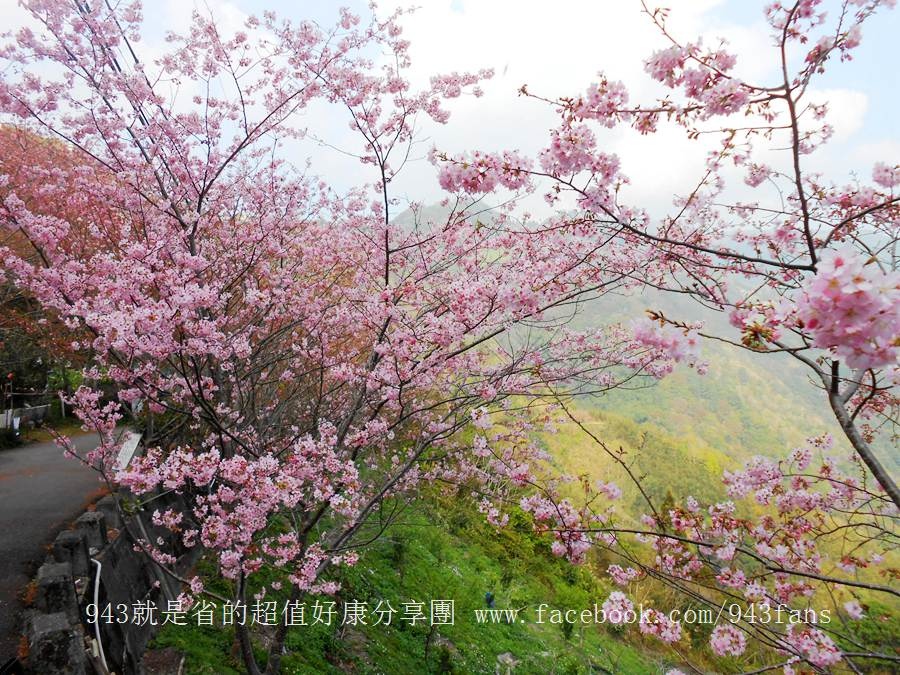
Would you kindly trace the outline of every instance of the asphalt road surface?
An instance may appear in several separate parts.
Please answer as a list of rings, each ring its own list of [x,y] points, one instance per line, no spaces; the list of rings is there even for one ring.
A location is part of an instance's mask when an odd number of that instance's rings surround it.
[[[101,485],[97,474],[74,459],[65,458],[58,446],[50,442],[26,445],[20,448],[0,451],[0,665],[15,654],[21,632],[19,594],[33,577],[47,553],[46,547],[64,527],[80,514],[88,503],[98,496]],[[73,438],[78,451],[89,450],[97,444],[97,435],[87,434]]]

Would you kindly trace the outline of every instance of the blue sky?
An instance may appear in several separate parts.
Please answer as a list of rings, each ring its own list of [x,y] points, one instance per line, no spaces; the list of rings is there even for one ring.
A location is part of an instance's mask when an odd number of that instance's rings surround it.
[[[900,137],[900,62],[900,7],[893,10],[883,9],[867,22],[863,32],[863,40],[852,61],[844,63],[833,63],[821,80],[830,87],[856,89],[865,92],[869,102],[863,128],[859,130],[858,141],[875,142],[886,137]],[[727,20],[745,24],[758,21],[762,14],[762,3],[751,0],[727,0],[713,11]],[[836,2],[825,3],[832,11]],[[894,155],[894,161],[900,161],[900,157]]]
[[[647,100],[660,92],[642,72],[642,59],[665,43],[641,11],[639,0],[556,0],[552,5],[545,0],[418,0],[419,10],[404,19],[405,35],[412,42],[413,83],[425,84],[431,73],[494,67],[498,75],[487,85],[484,99],[461,99],[450,106],[453,116],[448,126],[427,128],[421,154],[432,144],[451,153],[476,148],[491,150],[519,148],[530,154],[542,147],[555,120],[550,107],[517,97],[517,88],[527,82],[530,90],[551,97],[582,92],[600,70],[629,84],[635,100]],[[900,162],[900,132],[897,125],[900,96],[899,69],[900,10],[883,10],[865,27],[862,44],[851,63],[834,63],[816,85],[819,97],[831,101],[836,135],[826,151],[816,156],[817,167],[841,181],[853,170],[867,176],[874,161]],[[673,32],[686,41],[702,33],[708,43],[718,36],[726,36],[739,56],[738,71],[751,81],[764,84],[775,82],[777,61],[762,15],[764,3],[753,0],[666,0]],[[678,179],[695,174],[705,150],[697,144],[686,144],[680,132],[663,132],[650,139],[614,132],[602,138],[604,149],[620,154],[625,171],[633,178],[633,200],[662,207],[688,185]],[[162,49],[163,29],[185,30],[193,7],[220,17],[224,26],[239,29],[245,15],[270,10],[293,20],[311,19],[326,25],[333,23],[342,4],[366,15],[368,3],[361,0],[338,2],[304,0],[158,0],[145,6],[146,38],[139,48],[150,54]],[[315,170],[341,187],[371,179],[359,164],[327,149],[308,145],[294,150],[299,164],[304,153],[312,158]],[[313,108],[298,121],[342,148],[358,149],[357,139],[348,136],[346,122],[331,110]],[[428,202],[440,198],[432,167],[423,160],[412,164],[397,187],[408,199]],[[16,0],[0,0],[4,17],[14,28],[22,16]],[[380,0],[382,11],[411,4],[406,0]],[[822,4],[833,9],[839,3],[829,0]]]
[[[821,81],[829,87],[857,89],[865,93],[869,100],[865,126],[861,131],[860,140],[876,140],[887,135],[897,136],[897,112],[900,108],[900,8],[893,10],[883,9],[866,24],[862,46],[854,54],[854,59],[851,63],[833,64]],[[368,2],[364,0],[347,0],[340,2],[325,0],[231,0],[231,4],[248,14],[271,10],[282,16],[296,20],[311,19],[327,25],[335,19],[338,7],[346,6],[363,15],[368,13]],[[702,22],[707,27],[730,23],[745,26],[762,25],[764,2],[753,0],[729,0],[715,1],[701,0],[693,4],[703,7]],[[478,14],[472,10],[484,4],[501,4],[496,0],[419,0],[417,1],[379,3],[385,6],[417,6],[425,11],[440,7],[457,15]],[[640,0],[582,0],[581,6],[595,5],[590,9],[605,5],[610,8],[610,15],[640,14]],[[538,17],[561,12],[544,0],[521,0],[517,3],[519,12]],[[149,22],[160,25],[170,16],[165,12],[155,12],[148,9],[145,13]],[[517,39],[512,35],[504,35],[504,26],[496,26],[498,41]],[[833,0],[822,5],[833,13],[839,4]],[[671,0],[657,4],[674,6],[674,13],[684,8]],[[566,35],[555,35],[549,40],[565,45]],[[612,71],[609,63],[597,63],[595,68]],[[578,21],[578,10],[566,12],[573,21]],[[406,34],[415,43],[417,35],[413,29]],[[219,3],[197,2],[198,7],[213,6]],[[178,4],[190,6],[192,0],[178,0]],[[459,39],[448,35],[449,40]]]

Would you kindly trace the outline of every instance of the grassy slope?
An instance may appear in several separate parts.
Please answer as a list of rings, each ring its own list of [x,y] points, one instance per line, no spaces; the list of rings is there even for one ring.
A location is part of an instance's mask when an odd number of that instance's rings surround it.
[[[510,651],[520,662],[516,673],[661,673],[678,663],[678,656],[653,640],[643,639],[635,627],[574,626],[567,637],[561,624],[535,624],[535,607],[541,602],[557,608],[589,608],[607,598],[611,587],[600,571],[613,560],[597,557],[592,566],[573,567],[549,554],[548,541],[533,534],[527,521],[514,519],[509,527],[495,532],[465,499],[438,499],[409,510],[384,539],[364,550],[358,566],[341,572],[342,598],[367,601],[370,608],[383,598],[399,611],[391,627],[304,627],[292,629],[282,667],[284,673],[493,673],[497,655]],[[678,438],[658,428],[607,412],[583,413],[586,424],[614,450],[624,448],[626,460],[639,475],[653,466],[666,468],[647,477],[646,487],[658,503],[668,496],[692,494],[705,501],[723,497],[719,475],[736,461],[711,446]],[[168,626],[159,637],[157,646],[175,646],[188,654],[187,673],[242,673],[231,629],[221,626],[208,628]],[[629,514],[644,510],[638,492],[629,486],[615,462],[588,442],[572,424],[541,440],[551,445],[560,468],[573,474],[584,473],[606,480],[616,480],[623,489],[622,510]],[[456,602],[456,623],[433,634],[426,659],[427,625],[412,628],[397,619],[405,601],[427,601],[452,597]],[[712,626],[684,626],[686,637],[678,648],[687,649],[693,662],[709,672],[740,672],[759,662],[712,658],[702,652]],[[853,623],[852,631],[888,646],[900,628],[894,609],[871,603],[866,621]],[[472,611],[483,607],[486,590],[496,594],[496,608],[525,607],[523,624],[478,625]],[[628,590],[634,601],[685,609],[688,605],[651,584],[640,584]],[[263,661],[265,635],[260,633],[259,661]]]
[[[516,673],[661,673],[672,664],[648,651],[653,645],[641,645],[636,627],[627,628],[629,642],[623,641],[623,631],[611,628],[575,625],[567,638],[561,624],[535,623],[535,606],[543,601],[560,608],[589,608],[605,599],[610,589],[586,567],[575,568],[550,555],[546,541],[535,537],[524,520],[498,532],[484,524],[483,518],[460,500],[441,500],[440,504],[410,510],[388,538],[365,550],[357,566],[342,573],[342,598],[368,601],[371,608],[383,597],[398,611],[392,626],[352,628],[297,627],[290,632],[282,671],[286,673],[493,673],[497,655],[510,651],[520,662]],[[156,640],[156,646],[174,646],[188,654],[186,673],[242,673],[234,645],[233,631],[226,627],[189,627],[167,626]],[[405,601],[426,601],[448,597],[456,600],[456,625],[441,627],[432,638],[427,661],[425,655],[428,626],[411,627],[398,620]],[[484,592],[494,592],[497,608],[524,607],[524,623],[478,625],[472,610],[485,607]]]
[[[578,417],[584,426],[604,442],[608,449],[617,454],[626,462],[634,475],[642,478],[642,485],[652,498],[661,502],[669,494],[682,497],[692,495],[705,501],[721,499],[724,495],[720,478],[724,469],[734,469],[738,463],[716,448],[697,440],[690,441],[674,436],[658,426],[649,423],[637,424],[626,417],[598,409],[578,411]],[[559,470],[574,475],[586,475],[592,478],[615,482],[623,491],[622,509],[628,514],[639,514],[647,510],[637,490],[622,467],[573,424],[563,424],[555,434],[540,437],[544,447],[550,451]]]

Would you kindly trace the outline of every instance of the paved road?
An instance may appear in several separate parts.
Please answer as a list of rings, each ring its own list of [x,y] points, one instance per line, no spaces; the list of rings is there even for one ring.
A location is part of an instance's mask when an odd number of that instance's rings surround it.
[[[0,450],[0,664],[15,653],[20,636],[18,593],[27,585],[46,555],[46,547],[65,526],[74,519],[96,495],[101,485],[97,474],[73,459],[67,459],[53,442],[28,445],[10,450]],[[79,451],[95,447],[97,435],[88,434],[73,439]]]

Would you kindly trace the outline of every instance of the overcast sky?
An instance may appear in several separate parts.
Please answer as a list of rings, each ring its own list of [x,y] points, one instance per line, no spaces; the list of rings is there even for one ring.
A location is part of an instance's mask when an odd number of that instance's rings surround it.
[[[413,82],[426,82],[429,74],[494,67],[496,78],[486,83],[484,98],[453,101],[449,125],[427,127],[421,155],[433,144],[445,151],[520,149],[531,155],[542,146],[555,119],[549,106],[517,96],[518,87],[527,83],[531,91],[550,97],[582,92],[600,71],[629,85],[633,100],[648,99],[658,91],[643,73],[642,61],[655,49],[665,45],[636,0],[419,0],[419,10],[403,19],[406,38],[412,42]],[[897,123],[900,98],[900,76],[896,65],[899,61],[900,11],[883,10],[865,27],[862,44],[851,63],[835,63],[816,87],[815,98],[829,100],[835,136],[827,151],[815,157],[822,169],[838,180],[854,169],[867,176],[874,161],[900,162],[900,134]],[[672,32],[685,42],[700,34],[711,44],[716,37],[725,37],[739,56],[737,73],[758,84],[775,84],[778,62],[761,12],[765,3],[752,0],[667,0]],[[685,142],[682,134],[673,130],[645,137],[617,131],[601,136],[604,150],[620,153],[625,172],[633,178],[630,198],[656,207],[669,202],[673,193],[683,188],[704,154],[698,144]],[[147,31],[141,48],[145,54],[158,54],[164,29],[184,30],[194,6],[219,18],[226,28],[238,29],[246,16],[268,9],[293,20],[310,18],[327,25],[333,23],[342,4],[366,15],[367,3],[360,0],[337,2],[306,0],[163,0],[145,4]],[[368,180],[363,167],[328,149],[309,146],[297,152],[311,154],[317,171],[339,185]],[[338,145],[357,150],[358,142],[348,135],[346,120],[329,111],[313,109],[299,122]],[[433,168],[425,160],[412,164],[399,187],[410,199],[427,202],[439,199]],[[15,0],[0,0],[5,25],[14,28],[24,20]],[[410,3],[386,0],[379,4],[385,10]]]

